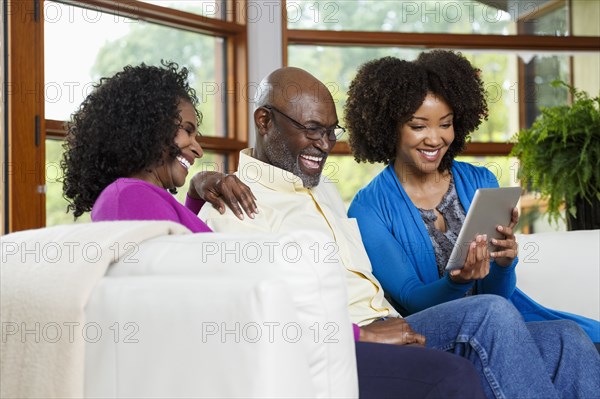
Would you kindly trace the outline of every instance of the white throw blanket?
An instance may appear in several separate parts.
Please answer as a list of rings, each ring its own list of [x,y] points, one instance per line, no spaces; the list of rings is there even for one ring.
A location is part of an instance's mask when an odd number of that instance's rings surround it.
[[[0,397],[5,398],[82,398],[84,391],[83,383],[84,379],[85,341],[96,339],[98,333],[104,334],[111,333],[108,326],[98,326],[93,323],[85,324],[84,310],[91,293],[111,263],[122,257],[127,257],[134,263],[136,246],[145,240],[164,235],[190,233],[187,228],[172,222],[128,222],[105,222],[77,225],[69,225],[19,232],[1,237],[1,271],[0,278],[2,339],[0,346]]]

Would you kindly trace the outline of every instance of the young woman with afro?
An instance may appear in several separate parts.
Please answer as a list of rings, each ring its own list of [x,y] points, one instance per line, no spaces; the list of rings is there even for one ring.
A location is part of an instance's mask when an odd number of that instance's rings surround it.
[[[600,341],[600,322],[583,317],[545,308],[528,297],[516,287],[517,244],[513,230],[518,221],[517,209],[513,209],[511,223],[497,228],[505,239],[492,241],[498,251],[488,253],[486,236],[479,236],[472,242],[463,269],[447,273],[444,269],[476,190],[480,188],[499,187],[496,178],[488,169],[454,160],[462,152],[469,136],[489,114],[479,70],[474,67],[460,53],[438,50],[421,54],[414,62],[387,57],[365,63],[359,70],[349,89],[345,120],[350,135],[349,140],[355,159],[359,162],[382,162],[388,166],[356,195],[348,211],[350,217],[356,218],[375,274],[401,314],[409,315],[438,304],[476,294],[494,294],[509,299],[521,313],[526,321],[569,320],[577,322],[595,343]]]
[[[196,216],[204,202],[190,184],[185,207],[170,194],[184,185],[190,166],[204,154],[198,140],[198,128],[202,115],[196,108],[198,102],[195,92],[187,83],[188,71],[174,63],[164,63],[161,67],[144,65],[128,66],[111,77],[102,78],[83,102],[67,124],[68,131],[61,166],[63,170],[63,195],[69,202],[68,209],[76,218],[91,210],[92,221],[125,220],[171,220],[186,226],[193,232],[210,232],[210,228]],[[221,173],[203,173],[193,177],[205,179],[199,186],[213,205],[224,211],[224,203],[240,203],[250,216],[255,205],[250,189],[233,176],[224,177]]]

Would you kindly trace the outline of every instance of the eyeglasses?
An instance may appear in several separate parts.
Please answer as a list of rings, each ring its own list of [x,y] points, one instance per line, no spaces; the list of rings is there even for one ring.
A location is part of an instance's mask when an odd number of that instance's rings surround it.
[[[299,129],[303,130],[305,135],[308,139],[315,140],[319,140],[327,134],[328,139],[331,141],[335,141],[341,138],[345,132],[345,128],[338,125],[328,128],[322,126],[318,126],[310,127],[305,126],[281,111],[274,107],[269,105],[262,106],[271,111],[275,111],[286,118],[294,124]]]

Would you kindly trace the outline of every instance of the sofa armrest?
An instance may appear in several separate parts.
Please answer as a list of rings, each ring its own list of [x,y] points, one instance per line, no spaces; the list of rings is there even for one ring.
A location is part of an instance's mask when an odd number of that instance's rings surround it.
[[[522,235],[517,235],[519,246],[519,263],[516,269],[517,277],[517,286],[526,294],[544,306],[558,310],[570,312],[598,320],[600,319],[600,230],[557,232]]]
[[[315,244],[325,243],[326,239],[310,231],[283,235],[245,235],[201,234],[159,238],[145,242],[112,267],[96,289],[86,308],[87,323],[96,323],[106,332],[99,341],[86,343],[86,397],[356,397],[358,393],[352,329],[347,312],[347,297],[342,266],[315,252]]]

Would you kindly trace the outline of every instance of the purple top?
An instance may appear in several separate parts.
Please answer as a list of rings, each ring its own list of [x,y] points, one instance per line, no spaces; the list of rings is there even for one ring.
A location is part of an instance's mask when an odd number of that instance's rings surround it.
[[[360,341],[360,327],[356,324],[353,323],[352,325],[353,327],[354,341]]]
[[[212,230],[190,210],[177,201],[172,195],[165,190],[142,180],[130,178],[119,178],[104,189],[99,196],[94,204],[91,215],[92,221],[141,220],[165,220],[172,221],[182,224],[194,233],[201,232],[211,232]],[[187,197],[186,206],[196,210],[201,207],[202,201]]]

